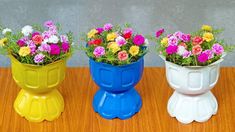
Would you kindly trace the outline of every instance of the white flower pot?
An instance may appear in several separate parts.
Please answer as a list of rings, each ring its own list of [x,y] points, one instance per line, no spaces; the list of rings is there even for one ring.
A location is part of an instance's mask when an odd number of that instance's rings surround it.
[[[185,124],[190,123],[194,120],[198,122],[204,122],[208,120],[211,116],[216,114],[218,107],[217,101],[215,97],[210,90],[215,86],[218,80],[219,76],[220,66],[220,62],[224,59],[221,59],[208,66],[198,66],[186,67],[177,65],[167,61],[165,61],[166,67],[166,74],[169,85],[175,90],[173,94],[170,98],[168,102],[167,110],[171,117],[176,117],[177,120]]]

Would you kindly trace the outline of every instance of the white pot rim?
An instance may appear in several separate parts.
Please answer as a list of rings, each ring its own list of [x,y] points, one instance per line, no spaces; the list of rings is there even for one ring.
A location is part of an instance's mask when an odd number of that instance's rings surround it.
[[[207,67],[210,67],[216,65],[220,63],[224,60],[223,58],[227,55],[226,51],[225,53],[223,53],[220,59],[214,62],[209,65],[205,66],[182,66],[171,62],[166,60],[166,59],[163,55],[159,55],[161,59],[162,58],[165,62],[165,63],[176,66],[176,67],[183,68],[195,69],[199,69]]]

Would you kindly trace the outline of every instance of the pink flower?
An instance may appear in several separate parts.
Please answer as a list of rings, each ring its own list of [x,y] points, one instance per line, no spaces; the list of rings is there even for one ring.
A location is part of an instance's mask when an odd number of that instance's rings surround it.
[[[191,35],[189,34],[182,34],[180,39],[184,42],[189,42],[191,38]]]
[[[50,45],[49,45],[45,43],[41,44],[38,48],[38,50],[42,52],[46,52],[50,53],[51,49]]]
[[[30,54],[33,55],[36,53],[36,48],[37,48],[35,44],[31,39],[28,43],[30,43],[28,45],[30,49]]]
[[[158,38],[164,33],[164,29],[163,28],[159,30],[158,30],[155,35],[156,35],[156,38]]]
[[[212,52],[213,52],[217,55],[219,55],[223,53],[224,51],[223,45],[222,47],[221,45],[217,43],[213,45],[212,48]]]
[[[98,46],[94,49],[93,54],[96,56],[94,57],[98,57],[97,58],[102,56],[105,55],[105,48],[101,46]]]
[[[201,46],[199,45],[195,45],[194,47],[193,45],[192,52],[194,55],[198,55],[201,54],[202,50]]]
[[[121,36],[118,36],[115,41],[116,41],[116,43],[120,46],[122,46],[126,44],[128,42],[125,40],[126,39]]]
[[[103,29],[106,31],[108,31],[112,29],[113,25],[109,23],[108,23],[104,25]]]
[[[169,37],[168,41],[168,45],[177,45],[178,43],[178,38],[176,36],[173,36]]]
[[[34,62],[37,63],[42,63],[44,59],[45,55],[44,55],[41,53],[37,54],[34,58]]]
[[[52,33],[48,31],[44,31],[42,34],[43,38],[45,39],[49,39],[53,34]]]
[[[182,56],[184,57],[182,58],[187,58],[191,56],[192,52],[190,51],[185,50],[185,51]]]
[[[192,41],[193,45],[199,45],[203,43],[203,38],[199,36],[195,36]]]
[[[68,52],[70,47],[69,43],[65,42],[63,42],[61,46],[62,50],[64,53]]]
[[[203,63],[207,61],[208,59],[208,55],[205,53],[200,53],[202,54],[198,55],[198,61],[201,63]]]
[[[202,52],[205,53],[208,55],[208,59],[210,59],[214,57],[214,53],[210,50],[206,50]]]
[[[145,40],[145,38],[141,35],[136,35],[133,40],[133,42],[134,44],[139,46],[143,44],[144,44]]]
[[[63,44],[63,42],[67,43],[68,41],[68,37],[66,35],[62,35],[60,36],[60,40]]]
[[[120,51],[118,54],[118,58],[120,61],[124,61],[128,59],[128,53],[124,50],[125,51]]]
[[[176,36],[179,40],[183,34],[181,31],[178,31],[174,33],[173,36]]]
[[[50,47],[51,51],[50,52],[51,55],[59,55],[60,53],[60,47],[56,44],[51,44]]]
[[[166,49],[166,53],[170,55],[176,53],[178,49],[178,46],[176,45],[169,45]]]
[[[36,44],[41,44],[43,40],[43,37],[40,35],[36,35],[32,37],[33,42]]]
[[[47,20],[49,21],[44,22],[44,26],[48,28],[54,26],[54,22],[51,20]]]

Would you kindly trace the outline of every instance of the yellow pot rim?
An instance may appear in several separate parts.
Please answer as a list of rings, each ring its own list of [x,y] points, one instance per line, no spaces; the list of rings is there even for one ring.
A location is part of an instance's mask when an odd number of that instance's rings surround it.
[[[42,67],[53,65],[61,62],[67,59],[65,58],[61,59],[54,62],[50,63],[46,65],[36,65],[24,63],[18,62],[20,61],[16,59],[13,55],[9,54],[9,56],[8,54],[9,58],[16,62],[21,64],[22,65],[29,67],[39,68]]]

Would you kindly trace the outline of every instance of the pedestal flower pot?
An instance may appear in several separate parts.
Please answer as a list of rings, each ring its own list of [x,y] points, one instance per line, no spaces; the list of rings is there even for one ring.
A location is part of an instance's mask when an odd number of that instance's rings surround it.
[[[21,63],[12,56],[10,56],[12,65],[12,74],[13,78],[18,85],[18,86],[22,88],[17,97],[14,103],[14,109],[20,116],[24,117],[28,120],[34,122],[40,122],[44,120],[52,121],[60,116],[64,109],[64,101],[62,96],[57,89],[58,85],[62,82],[65,77],[66,61],[65,59],[60,60],[45,66],[40,66],[25,64]]]
[[[171,117],[175,117],[179,121],[186,124],[193,121],[202,122],[207,121],[211,116],[216,114],[218,107],[217,101],[215,97],[210,90],[215,86],[218,80],[219,76],[220,66],[220,62],[223,60],[221,59],[210,65],[206,66],[198,66],[186,67],[177,65],[167,61],[165,61],[166,67],[166,74],[167,80],[170,86],[175,90],[173,94],[170,98],[168,102],[167,110]]]
[[[140,96],[134,87],[140,80],[142,76],[144,65],[144,61],[141,57],[138,61],[127,65],[119,66],[115,66],[108,64],[97,62],[92,59],[91,58],[89,62],[90,64],[90,70],[92,77],[95,82],[100,88],[96,93],[93,100],[93,105],[94,111],[98,113],[103,117],[107,119],[111,119],[115,118],[126,119],[132,117],[135,113],[139,111],[142,105],[142,101]]]

